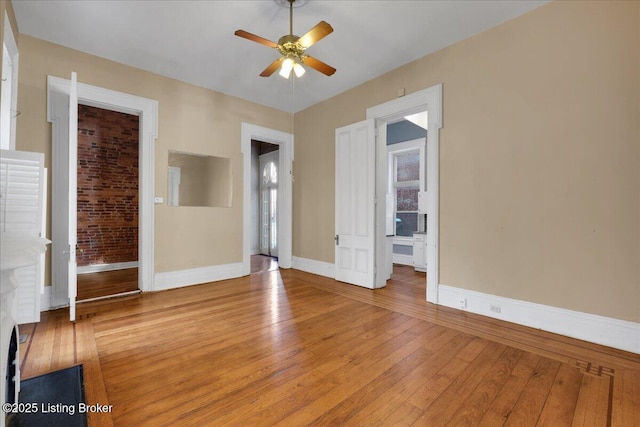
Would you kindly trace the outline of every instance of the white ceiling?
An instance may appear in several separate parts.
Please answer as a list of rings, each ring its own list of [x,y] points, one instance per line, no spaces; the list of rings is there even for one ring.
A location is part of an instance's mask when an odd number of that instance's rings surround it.
[[[331,78],[310,69],[301,79],[285,80],[276,73],[268,78],[259,77],[259,73],[278,57],[277,51],[234,35],[235,30],[242,29],[274,41],[289,32],[289,9],[280,5],[282,0],[141,1],[93,0],[50,1],[13,0],[20,33],[25,34],[122,63],[286,111],[296,112],[340,93],[407,63],[520,15],[541,5],[547,1],[502,0],[422,1],[309,0],[294,9],[294,33],[301,36],[321,20],[329,22],[335,31],[310,48],[307,53],[338,69]]]

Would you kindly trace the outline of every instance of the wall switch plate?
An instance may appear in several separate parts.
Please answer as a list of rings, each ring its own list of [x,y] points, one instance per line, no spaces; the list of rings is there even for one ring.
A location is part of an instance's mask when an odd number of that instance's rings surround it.
[[[164,203],[164,201],[163,197],[156,197],[155,196],[154,201],[156,204],[160,204]]]

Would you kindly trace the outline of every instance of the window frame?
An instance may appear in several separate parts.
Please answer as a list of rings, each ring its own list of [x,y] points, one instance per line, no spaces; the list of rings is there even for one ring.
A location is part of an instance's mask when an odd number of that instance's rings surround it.
[[[416,139],[389,145],[387,146],[388,184],[387,194],[393,198],[393,229],[394,235],[393,240],[393,244],[398,245],[413,245],[413,236],[397,236],[395,219],[398,213],[397,206],[397,188],[415,188],[417,182],[419,193],[425,191],[426,187],[425,173],[426,169],[426,137]],[[419,180],[397,182],[397,160],[398,156],[412,152],[418,152],[419,156]],[[413,211],[401,211],[401,213],[413,213]],[[419,215],[419,210],[416,210],[414,214]]]

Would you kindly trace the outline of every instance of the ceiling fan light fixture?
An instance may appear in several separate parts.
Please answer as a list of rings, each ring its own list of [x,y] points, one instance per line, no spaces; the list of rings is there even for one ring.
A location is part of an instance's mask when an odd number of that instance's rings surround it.
[[[260,77],[270,77],[277,69],[282,77],[288,79],[293,71],[298,79],[305,74],[306,68],[302,65],[303,63],[307,66],[328,76],[334,75],[336,69],[315,58],[305,54],[305,50],[334,31],[331,25],[324,21],[321,21],[301,37],[299,37],[293,34],[293,10],[294,6],[301,6],[309,0],[275,0],[278,4],[289,7],[289,34],[282,36],[277,43],[243,30],[239,30],[235,31],[235,35],[255,42],[277,50],[281,57],[275,60],[260,73]]]
[[[293,70],[296,76],[296,77],[300,78],[301,77],[305,74],[306,71],[304,67],[300,64],[296,62],[293,65]]]
[[[280,70],[279,75],[283,77],[288,79],[294,66],[294,60],[290,58],[286,58],[283,62]]]

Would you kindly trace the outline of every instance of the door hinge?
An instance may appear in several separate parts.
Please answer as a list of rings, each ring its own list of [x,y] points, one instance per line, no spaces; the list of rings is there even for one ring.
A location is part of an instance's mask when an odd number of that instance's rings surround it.
[[[336,246],[339,246],[339,235],[337,235],[334,237],[335,243],[336,241]]]

